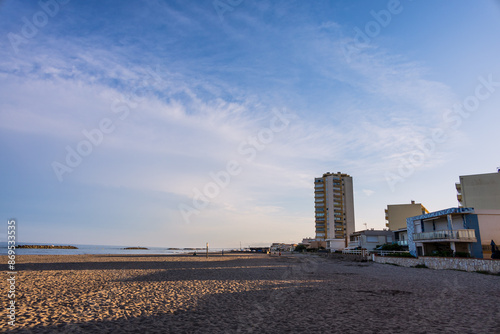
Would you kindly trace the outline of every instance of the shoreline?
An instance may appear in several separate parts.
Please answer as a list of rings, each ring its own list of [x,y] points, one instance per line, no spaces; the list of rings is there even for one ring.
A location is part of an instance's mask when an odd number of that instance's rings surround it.
[[[375,263],[362,263],[305,255],[292,255],[272,256],[257,253],[235,254],[223,253],[205,257],[186,254],[147,255],[133,254],[79,255],[22,255],[17,257],[17,328],[10,332],[19,333],[28,331],[37,333],[66,332],[94,333],[99,332],[227,333],[299,333],[304,331],[353,333],[454,332],[494,332],[498,329],[500,309],[497,301],[500,290],[498,276],[493,276],[447,270],[435,270],[399,267]],[[6,319],[1,319],[0,326],[1,331],[8,329]],[[6,294],[7,286],[3,284],[0,293]],[[0,256],[1,261],[7,261],[7,256]]]

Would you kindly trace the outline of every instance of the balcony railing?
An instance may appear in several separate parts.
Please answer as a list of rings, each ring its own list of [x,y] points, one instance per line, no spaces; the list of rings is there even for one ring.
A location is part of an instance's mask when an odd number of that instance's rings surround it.
[[[460,230],[447,230],[427,232],[418,233],[414,233],[413,236],[414,241],[422,241],[443,240],[448,240],[452,241],[452,240],[468,242],[476,242],[477,240],[475,234],[475,230],[471,229],[464,229]]]

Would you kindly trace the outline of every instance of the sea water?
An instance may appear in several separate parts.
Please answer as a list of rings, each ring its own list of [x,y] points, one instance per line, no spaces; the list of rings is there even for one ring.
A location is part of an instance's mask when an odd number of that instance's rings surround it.
[[[76,247],[79,249],[46,249],[24,248],[16,248],[15,251],[16,255],[71,255],[94,254],[123,254],[148,255],[186,254],[195,252],[202,254],[207,250],[204,248],[195,249],[189,248],[179,248],[157,247],[146,247],[149,249],[124,249],[131,246],[90,245],[70,244]],[[0,255],[7,255],[7,242],[0,242]],[[209,248],[209,252],[221,252],[223,248]],[[28,245],[45,245],[47,244],[29,243],[22,243]],[[61,246],[65,244],[53,244]],[[228,251],[231,249],[224,249],[224,251]]]

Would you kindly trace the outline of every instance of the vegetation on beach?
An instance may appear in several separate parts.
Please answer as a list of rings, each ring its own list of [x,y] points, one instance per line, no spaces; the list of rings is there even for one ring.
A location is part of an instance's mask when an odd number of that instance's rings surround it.
[[[78,249],[77,247],[68,245],[19,245],[15,248],[22,249],[20,248],[33,249]]]
[[[384,256],[389,257],[403,257],[416,258],[412,254],[403,252],[399,252],[397,253],[388,253],[384,254]]]
[[[387,244],[378,245],[374,248],[377,250],[394,251],[403,251],[407,250],[405,247],[400,245],[396,243],[385,243]]]
[[[296,252],[300,252],[307,251],[307,246],[303,244],[300,244],[296,246],[295,249]]]

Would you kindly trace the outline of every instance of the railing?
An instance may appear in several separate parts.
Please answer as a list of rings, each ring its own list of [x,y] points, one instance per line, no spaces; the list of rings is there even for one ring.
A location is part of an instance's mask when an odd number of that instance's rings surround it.
[[[369,252],[368,250],[342,250],[342,254],[353,254],[360,255],[364,257],[367,257]]]
[[[436,240],[441,239],[452,240],[469,241],[474,242],[477,240],[475,234],[475,230],[471,229],[463,229],[461,230],[447,230],[427,232],[415,233],[413,234],[413,238],[415,241],[426,240]]]
[[[364,257],[368,257],[371,254],[375,254],[379,256],[386,256],[390,254],[410,253],[408,252],[410,251],[397,251],[377,250],[369,250],[363,249],[361,250],[342,250],[343,255],[344,254],[353,254],[360,255]]]
[[[372,250],[374,251],[370,251],[370,253],[375,254],[379,256],[386,256],[390,254],[396,254],[405,253],[409,253],[409,251],[396,251],[378,250]]]

